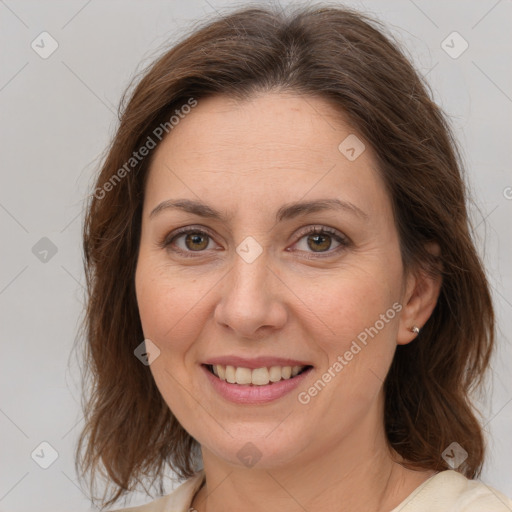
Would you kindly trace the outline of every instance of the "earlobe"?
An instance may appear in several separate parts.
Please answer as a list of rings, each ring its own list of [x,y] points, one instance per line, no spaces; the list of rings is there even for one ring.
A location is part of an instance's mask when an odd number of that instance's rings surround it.
[[[442,280],[440,272],[435,274],[429,273],[425,269],[420,269],[415,272],[410,274],[407,279],[406,291],[403,298],[403,307],[400,318],[399,330],[397,336],[397,344],[405,344],[409,343],[418,337],[422,328],[430,317],[437,303],[441,288]],[[437,245],[435,248],[431,248],[431,252],[438,253]]]

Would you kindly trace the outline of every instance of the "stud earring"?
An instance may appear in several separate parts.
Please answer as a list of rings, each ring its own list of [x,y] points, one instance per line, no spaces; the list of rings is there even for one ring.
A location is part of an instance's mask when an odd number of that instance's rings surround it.
[[[411,332],[412,332],[417,335],[418,335],[420,331],[420,327],[419,329],[415,324],[414,326],[410,328]]]

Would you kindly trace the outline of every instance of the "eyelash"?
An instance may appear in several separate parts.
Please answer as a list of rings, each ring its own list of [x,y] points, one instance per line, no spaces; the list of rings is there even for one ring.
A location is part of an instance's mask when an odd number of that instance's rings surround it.
[[[346,248],[350,245],[350,240],[335,229],[324,226],[315,226],[300,233],[298,239],[294,245],[307,235],[319,234],[328,235],[340,244],[336,249],[323,252],[316,253],[309,252],[315,256],[303,256],[307,259],[316,259],[324,257],[329,257],[337,253]],[[171,244],[181,236],[192,233],[195,234],[205,235],[212,239],[213,235],[203,228],[195,228],[193,225],[188,227],[180,228],[165,237],[159,244],[160,248],[169,249]],[[181,254],[185,257],[199,257],[207,250],[199,251],[184,251],[181,249],[170,249]],[[197,255],[192,254],[197,252]]]

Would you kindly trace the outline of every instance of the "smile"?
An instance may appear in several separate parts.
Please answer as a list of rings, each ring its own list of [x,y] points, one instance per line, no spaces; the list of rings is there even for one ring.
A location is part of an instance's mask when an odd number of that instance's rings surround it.
[[[242,405],[262,405],[279,399],[286,396],[299,387],[314,369],[312,365],[263,366],[259,363],[257,368],[249,368],[245,366],[239,366],[216,364],[202,364],[201,367],[211,388],[219,395],[230,402]]]
[[[278,366],[264,367],[252,369],[244,367],[237,367],[229,365],[223,365],[218,364],[214,365],[206,365],[207,369],[218,378],[229,383],[234,384],[250,386],[264,386],[284,380],[288,380],[293,378],[310,368],[310,366]]]

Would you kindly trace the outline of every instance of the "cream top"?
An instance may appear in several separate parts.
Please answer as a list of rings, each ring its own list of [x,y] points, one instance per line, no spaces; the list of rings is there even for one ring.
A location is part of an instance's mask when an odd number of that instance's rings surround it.
[[[418,487],[399,505],[389,512],[512,512],[512,500],[496,490],[478,481],[468,479],[458,472],[451,470],[446,470],[434,475]],[[120,509],[114,512],[191,512],[191,504],[194,496],[201,486],[204,479],[204,472],[200,471],[184,482],[170,494],[142,506]]]

